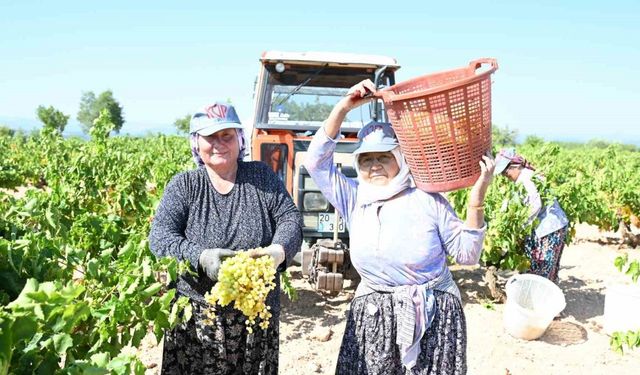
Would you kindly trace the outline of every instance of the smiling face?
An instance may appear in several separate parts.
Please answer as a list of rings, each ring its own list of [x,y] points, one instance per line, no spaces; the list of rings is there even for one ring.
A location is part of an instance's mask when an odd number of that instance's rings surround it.
[[[366,182],[374,185],[381,186],[387,185],[399,172],[400,168],[394,156],[391,152],[373,152],[360,154],[358,158],[358,165],[361,178]]]
[[[221,130],[208,136],[198,136],[198,148],[200,156],[205,164],[213,168],[227,167],[237,162],[239,151],[239,146],[236,129],[231,128]]]

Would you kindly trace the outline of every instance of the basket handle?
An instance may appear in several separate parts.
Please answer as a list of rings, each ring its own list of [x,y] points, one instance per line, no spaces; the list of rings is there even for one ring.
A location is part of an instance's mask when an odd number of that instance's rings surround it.
[[[477,59],[470,62],[469,65],[468,69],[474,71],[482,67],[482,64],[490,64],[491,66],[491,70],[494,71],[498,69],[498,64],[496,59],[494,58],[479,58],[481,59]]]
[[[374,96],[383,99],[386,104],[398,101],[412,99],[417,97],[429,95],[435,92],[440,92],[444,91],[478,81],[494,73],[498,68],[498,64],[496,58],[480,58],[470,62],[468,66],[449,71],[441,72],[439,73],[448,73],[461,71],[467,73],[465,77],[454,82],[450,82],[437,87],[399,94],[394,93],[393,88],[396,86],[387,87],[377,91]],[[482,67],[482,64],[489,64],[492,66],[489,70],[476,74],[476,70]]]

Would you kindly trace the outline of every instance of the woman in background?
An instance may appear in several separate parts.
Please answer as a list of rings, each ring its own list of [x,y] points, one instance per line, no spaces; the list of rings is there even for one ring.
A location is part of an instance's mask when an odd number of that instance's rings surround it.
[[[527,193],[524,203],[529,206],[530,210],[529,222],[533,222],[537,218],[539,222],[534,231],[525,241],[525,252],[531,263],[529,273],[542,276],[557,284],[561,256],[564,248],[569,221],[555,197],[552,204],[544,205],[534,179],[542,178],[535,174],[535,168],[521,155],[517,155],[514,148],[501,150],[496,157],[495,175],[501,174],[511,181],[524,187]]]

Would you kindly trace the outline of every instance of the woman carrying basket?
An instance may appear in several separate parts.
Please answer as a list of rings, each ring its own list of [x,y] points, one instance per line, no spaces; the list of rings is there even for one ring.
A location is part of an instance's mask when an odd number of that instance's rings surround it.
[[[542,178],[534,174],[535,168],[512,148],[501,150],[496,157],[495,175],[502,174],[514,183],[523,185],[528,194],[524,201],[530,209],[529,223],[537,218],[540,220],[534,231],[525,241],[525,253],[530,260],[531,264],[529,272],[546,278],[557,284],[560,261],[565,242],[569,221],[555,197],[552,204],[544,206],[534,180]]]
[[[409,170],[391,126],[385,123],[369,123],[359,132],[360,146],[354,153],[358,180],[354,181],[338,172],[332,160],[341,124],[348,112],[370,100],[362,97],[377,90],[371,81],[367,80],[352,87],[346,97],[336,104],[327,120],[313,138],[304,165],[324,195],[347,221],[350,231],[351,261],[362,278],[352,303],[337,363],[336,374],[466,374],[466,325],[458,289],[447,266],[447,254],[461,264],[474,264],[478,262],[486,229],[483,213],[484,196],[493,176],[494,162],[488,155],[480,162],[481,174],[471,190],[466,222],[461,222],[443,195],[427,193],[413,187]]]

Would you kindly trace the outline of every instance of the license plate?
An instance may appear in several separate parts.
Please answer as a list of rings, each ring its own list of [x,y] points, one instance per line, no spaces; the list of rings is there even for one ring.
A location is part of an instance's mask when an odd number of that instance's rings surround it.
[[[318,232],[329,232],[333,233],[335,224],[335,213],[318,213],[318,226],[317,228]],[[338,233],[345,233],[345,224],[341,216],[338,223]]]

